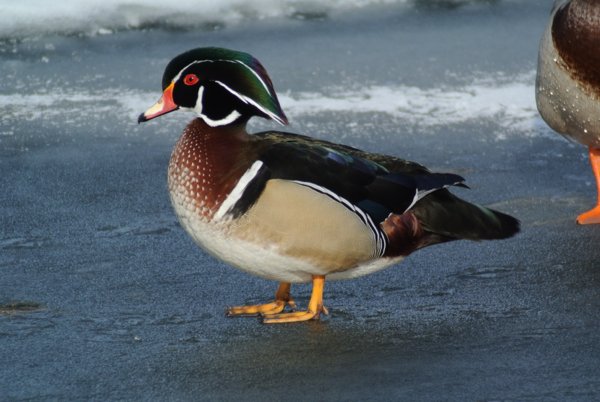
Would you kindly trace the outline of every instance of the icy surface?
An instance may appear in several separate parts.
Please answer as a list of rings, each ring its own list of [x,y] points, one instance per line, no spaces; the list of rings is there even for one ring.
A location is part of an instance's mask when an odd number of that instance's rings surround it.
[[[576,226],[574,217],[595,202],[594,184],[585,149],[553,133],[536,114],[533,90],[537,48],[552,2],[544,0],[510,1],[497,0],[449,1],[406,0],[385,4],[375,1],[332,3],[328,11],[290,15],[286,8],[315,9],[322,2],[193,2],[210,7],[226,7],[223,20],[240,7],[267,8],[215,29],[163,21],[166,13],[159,2],[78,1],[70,3],[2,2],[0,30],[21,29],[24,34],[0,41],[0,286],[0,400],[448,400],[600,400],[600,228]],[[460,196],[518,216],[523,230],[516,238],[493,242],[455,242],[420,250],[399,265],[358,280],[326,283],[325,302],[332,315],[322,321],[279,327],[262,326],[255,319],[226,319],[225,306],[272,299],[276,284],[241,273],[199,250],[177,223],[167,195],[166,168],[174,144],[191,115],[179,111],[138,126],[136,116],[159,98],[162,70],[171,57],[191,47],[210,45],[245,50],[257,56],[268,70],[292,124],[286,128],[258,118],[251,121],[250,130],[284,129],[418,161],[437,171],[462,174],[472,190],[455,190]],[[300,307],[306,305],[310,291],[306,285],[291,289]],[[59,24],[75,35],[57,32],[58,22],[40,22],[43,16],[74,18]],[[140,20],[138,28],[126,28],[129,14]],[[162,23],[148,24],[153,6]],[[188,13],[185,0],[172,7]],[[17,7],[27,7],[23,18],[16,15]]]

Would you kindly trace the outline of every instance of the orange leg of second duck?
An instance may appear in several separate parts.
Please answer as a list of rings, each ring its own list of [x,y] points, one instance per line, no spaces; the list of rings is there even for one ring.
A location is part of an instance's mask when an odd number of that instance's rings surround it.
[[[277,314],[263,314],[263,323],[267,324],[300,322],[315,319],[319,319],[321,313],[328,314],[328,310],[323,305],[323,296],[325,277],[326,276],[316,275],[312,277],[312,283],[313,285],[312,292],[308,307],[306,311],[302,311]]]
[[[597,192],[597,205],[592,209],[578,216],[577,221],[580,224],[600,224],[600,148],[589,147],[589,158],[595,178],[596,182]]]
[[[228,308],[226,315],[230,317],[239,316],[257,316],[263,314],[276,314],[282,312],[288,304],[291,308],[295,308],[295,303],[290,294],[291,284],[286,282],[281,282],[275,296],[275,301],[266,304],[242,306],[237,306]]]

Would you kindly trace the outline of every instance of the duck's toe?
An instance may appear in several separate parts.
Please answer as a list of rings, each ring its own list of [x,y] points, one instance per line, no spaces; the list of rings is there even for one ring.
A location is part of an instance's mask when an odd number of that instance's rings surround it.
[[[593,224],[600,224],[600,204],[588,211],[581,214],[577,217],[577,223],[582,225]]]
[[[231,317],[256,316],[260,315],[271,314],[276,314],[280,313],[284,310],[286,306],[290,306],[293,310],[296,307],[295,302],[291,299],[287,301],[281,300],[276,300],[272,302],[268,303],[255,305],[237,306],[229,307],[226,312],[226,316]]]
[[[290,294],[291,283],[283,282],[279,285],[274,301],[269,303],[253,305],[239,306],[229,307],[226,312],[226,316],[231,317],[256,316],[268,314],[270,315],[282,313],[288,305],[292,310],[295,309],[296,305]]]
[[[321,313],[328,314],[328,310],[323,305],[323,293],[325,280],[325,276],[315,275],[313,277],[313,287],[308,307],[306,311],[302,311],[286,313],[268,314],[264,314],[262,320],[263,324],[289,323],[306,321],[314,319],[319,319]]]
[[[304,311],[291,312],[287,313],[271,314],[263,314],[262,319],[262,323],[266,324],[287,323],[302,322],[310,320],[316,320],[320,319],[321,313],[328,315],[329,313],[328,309],[324,306],[321,305],[314,311],[309,308],[308,310]]]

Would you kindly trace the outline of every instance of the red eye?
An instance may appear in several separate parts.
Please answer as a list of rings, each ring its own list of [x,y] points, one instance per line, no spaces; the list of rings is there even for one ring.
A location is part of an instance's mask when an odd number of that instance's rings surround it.
[[[184,78],[183,80],[184,84],[190,86],[194,85],[199,82],[199,78],[194,74],[187,74]]]

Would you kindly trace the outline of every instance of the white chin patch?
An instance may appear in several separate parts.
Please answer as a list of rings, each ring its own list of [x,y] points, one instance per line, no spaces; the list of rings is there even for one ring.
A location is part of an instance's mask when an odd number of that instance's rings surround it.
[[[206,116],[202,114],[198,114],[209,126],[214,127],[227,125],[232,123],[238,119],[241,115],[240,113],[235,110],[234,110],[228,115],[223,119],[215,120],[211,119]]]
[[[201,118],[210,126],[213,127],[222,126],[230,124],[237,120],[242,115],[237,110],[233,110],[232,112],[222,119],[214,120],[210,118],[203,113],[203,108],[202,104],[204,88],[203,86],[199,86],[198,95],[195,107],[193,109],[197,114]]]

